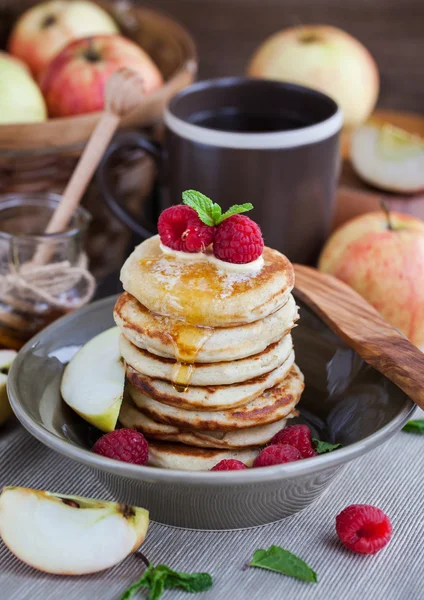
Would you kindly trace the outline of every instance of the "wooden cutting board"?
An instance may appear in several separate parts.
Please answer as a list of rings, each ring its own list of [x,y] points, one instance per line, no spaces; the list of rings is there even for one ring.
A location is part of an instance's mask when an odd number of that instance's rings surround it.
[[[333,229],[339,226],[346,221],[367,212],[371,212],[380,209],[381,200],[384,199],[392,210],[406,213],[424,219],[424,193],[412,195],[401,195],[380,190],[365,183],[357,176],[352,167],[349,158],[349,144],[350,136],[347,131],[342,136],[342,156],[343,160],[341,177],[338,191]],[[374,113],[373,120],[382,123],[388,123],[424,137],[424,117],[418,114],[385,110],[379,110]]]

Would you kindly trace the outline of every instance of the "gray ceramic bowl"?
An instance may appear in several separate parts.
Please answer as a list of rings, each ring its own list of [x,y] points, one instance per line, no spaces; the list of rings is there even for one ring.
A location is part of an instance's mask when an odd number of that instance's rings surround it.
[[[96,334],[113,325],[112,312],[115,298],[108,298],[86,307],[57,321],[32,339],[19,353],[10,372],[8,388],[13,410],[23,425],[41,442],[69,458],[92,467],[94,472],[108,487],[118,501],[149,508],[152,519],[162,523],[195,529],[225,529],[249,527],[276,521],[305,508],[320,495],[346,462],[360,456],[386,441],[404,425],[414,407],[413,403],[394,385],[367,365],[306,308],[302,306],[300,324],[294,331],[297,362],[305,375],[306,387],[301,403],[301,419],[310,425],[316,436],[327,441],[343,443],[343,448],[314,458],[278,466],[235,472],[184,472],[137,466],[104,458],[90,452],[90,448],[100,433],[71,411],[62,401],[59,390],[61,376],[65,365],[80,346]]]

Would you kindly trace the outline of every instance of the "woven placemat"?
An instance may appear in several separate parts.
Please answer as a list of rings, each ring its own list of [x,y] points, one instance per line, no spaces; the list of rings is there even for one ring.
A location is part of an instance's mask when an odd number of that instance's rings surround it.
[[[424,495],[424,437],[400,432],[387,444],[346,466],[321,499],[304,512],[276,524],[248,530],[227,532],[207,532],[176,529],[152,523],[142,550],[154,564],[164,563],[178,570],[193,571],[208,571],[214,576],[214,586],[210,591],[194,596],[179,591],[167,591],[163,600],[183,600],[194,597],[204,600],[280,600],[288,598],[296,600],[418,600],[424,598],[424,519],[422,509],[422,499]],[[0,481],[2,485],[14,484],[109,499],[110,495],[92,471],[53,452],[35,440],[17,424],[12,424],[0,432]],[[140,560],[130,556],[120,565],[104,573],[81,577],[67,577],[51,576],[35,571],[19,561],[1,543],[0,550],[0,600],[118,600],[123,590],[141,574],[143,568]],[[392,519],[394,532],[391,543],[376,556],[354,555],[340,546],[335,535],[334,518],[344,507],[353,503],[372,503],[384,509]],[[281,545],[302,557],[318,573],[319,584],[308,584],[267,571],[256,569],[241,570],[257,548],[266,548],[273,544]],[[141,591],[135,598],[140,600],[146,597]]]

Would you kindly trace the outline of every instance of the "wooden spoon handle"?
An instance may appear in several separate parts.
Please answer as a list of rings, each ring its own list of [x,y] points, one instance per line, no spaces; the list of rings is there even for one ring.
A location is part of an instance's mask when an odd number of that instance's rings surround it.
[[[58,208],[54,213],[47,226],[45,233],[49,234],[65,230],[75,210],[78,206],[81,200],[82,196],[96,169],[99,162],[115,132],[119,124],[119,116],[109,112],[104,112],[93,133],[84,149],[80,159],[67,185]]]
[[[385,321],[378,312],[355,291],[343,282],[330,275],[324,274],[312,268],[297,264],[294,265],[296,278],[295,295],[315,312],[348,346],[352,348],[369,364],[398,386],[419,406],[424,410],[424,354],[394,327]]]
[[[105,150],[113,136],[119,124],[119,117],[112,113],[104,112],[87,144],[67,185],[60,203],[54,212],[46,228],[45,233],[50,234],[62,231],[66,229],[74,213],[80,202],[86,188],[91,179],[98,164]],[[40,245],[34,255],[32,262],[36,265],[40,265],[48,263],[52,254],[52,247],[48,243]]]

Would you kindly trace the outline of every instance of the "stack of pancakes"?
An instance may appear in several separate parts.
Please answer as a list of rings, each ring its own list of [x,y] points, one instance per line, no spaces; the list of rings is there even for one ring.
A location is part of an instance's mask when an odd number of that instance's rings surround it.
[[[121,331],[120,350],[126,365],[127,393],[120,414],[121,425],[141,431],[149,440],[149,464],[160,467],[193,470],[208,470],[224,458],[236,458],[250,466],[260,451],[294,414],[303,389],[303,376],[295,364],[291,331],[298,317],[297,308],[291,293],[294,283],[293,268],[288,258],[265,246],[262,259],[246,265],[233,265],[218,261],[208,254],[193,254],[165,251],[156,235],[135,249],[122,268],[121,279],[125,291],[115,305],[114,318]]]

